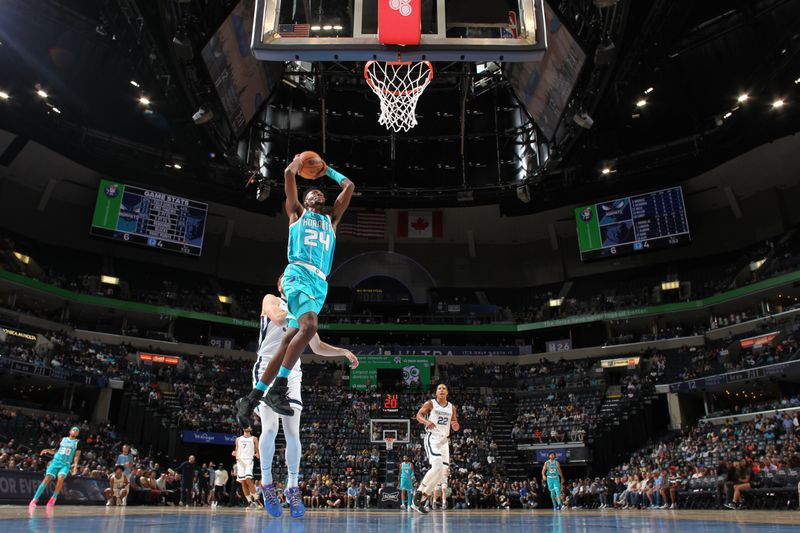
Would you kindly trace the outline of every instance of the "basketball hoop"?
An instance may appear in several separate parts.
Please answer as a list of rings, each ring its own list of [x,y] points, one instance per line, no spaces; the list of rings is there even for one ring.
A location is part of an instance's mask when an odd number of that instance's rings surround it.
[[[385,437],[384,439],[386,447],[386,450],[389,451],[393,449],[393,445],[396,439],[397,438],[391,437]]]
[[[371,90],[379,97],[381,110],[379,123],[396,132],[403,131],[407,132],[418,124],[415,115],[416,104],[421,94],[433,79],[434,72],[432,62],[424,61],[414,63],[401,61],[383,62],[371,60],[366,63],[364,69],[364,76]]]

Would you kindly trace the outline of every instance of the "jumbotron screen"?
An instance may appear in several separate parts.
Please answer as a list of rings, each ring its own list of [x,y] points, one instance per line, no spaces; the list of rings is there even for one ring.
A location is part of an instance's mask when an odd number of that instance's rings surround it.
[[[201,256],[208,204],[181,197],[106,180],[101,180],[90,232],[93,235],[105,237],[150,247],[196,256]]]
[[[681,187],[674,187],[653,192],[582,206],[575,209],[575,215],[581,259],[585,261],[686,244],[691,241],[684,200]]]

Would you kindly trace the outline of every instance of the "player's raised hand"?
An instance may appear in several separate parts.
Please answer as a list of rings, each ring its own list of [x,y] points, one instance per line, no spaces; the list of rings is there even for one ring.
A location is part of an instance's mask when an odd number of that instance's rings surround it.
[[[356,369],[359,365],[360,364],[358,359],[351,351],[347,350],[344,355],[348,360],[350,362],[351,366],[352,369]]]
[[[288,166],[288,167],[293,173],[297,174],[302,167],[303,164],[301,158],[301,154],[295,154],[293,159]]]

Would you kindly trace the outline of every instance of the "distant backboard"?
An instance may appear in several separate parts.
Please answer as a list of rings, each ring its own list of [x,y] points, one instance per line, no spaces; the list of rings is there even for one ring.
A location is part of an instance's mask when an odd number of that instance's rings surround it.
[[[540,60],[546,47],[546,33],[539,21],[543,20],[543,0],[421,0],[421,36],[419,45],[409,46],[380,45],[378,38],[378,3],[391,0],[256,0],[252,42],[252,49],[257,59],[268,61],[365,61],[373,59],[384,61],[398,60],[415,61],[527,62]]]
[[[383,443],[385,438],[390,437],[394,438],[397,444],[405,443],[409,443],[410,439],[410,420],[406,419],[370,419],[370,442],[375,443]]]

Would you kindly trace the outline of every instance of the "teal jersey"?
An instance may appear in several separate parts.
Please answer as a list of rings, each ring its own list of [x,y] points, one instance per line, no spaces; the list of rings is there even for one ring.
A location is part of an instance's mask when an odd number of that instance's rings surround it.
[[[336,237],[330,216],[317,213],[305,209],[302,215],[294,224],[290,224],[287,254],[289,263],[298,262],[305,263],[317,268],[326,276],[330,273],[335,249]]]
[[[555,461],[546,460],[546,467],[547,465],[546,473],[548,478],[554,478],[559,479],[560,477],[558,467],[558,461],[554,460]]]
[[[414,477],[413,466],[409,463],[402,463],[401,466],[401,477],[409,479]]]
[[[74,440],[67,437],[62,438],[62,439],[51,464],[53,465],[66,466],[71,466],[72,462],[79,447],[79,439]]]

